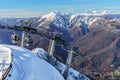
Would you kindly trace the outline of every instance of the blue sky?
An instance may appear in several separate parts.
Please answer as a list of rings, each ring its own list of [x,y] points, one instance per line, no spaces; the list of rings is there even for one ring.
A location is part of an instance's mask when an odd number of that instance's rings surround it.
[[[75,13],[79,14],[85,11],[101,11],[106,10],[111,11],[116,13],[120,13],[120,0],[0,0],[0,17],[12,17],[10,16],[19,17],[30,17],[43,15],[48,13],[52,11],[69,12],[74,14]]]

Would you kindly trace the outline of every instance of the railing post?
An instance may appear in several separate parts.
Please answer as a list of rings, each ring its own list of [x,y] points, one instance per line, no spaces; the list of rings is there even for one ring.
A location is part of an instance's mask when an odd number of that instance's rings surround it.
[[[68,53],[66,64],[66,67],[63,75],[66,80],[67,80],[68,76],[69,68],[70,68],[73,56],[73,50],[71,49]]]
[[[50,63],[51,63],[53,55],[54,55],[54,51],[55,45],[55,41],[51,39],[49,45],[48,52],[49,54],[49,58],[48,59]]]
[[[22,35],[21,45],[22,49],[24,47],[24,43],[25,33],[23,30]]]

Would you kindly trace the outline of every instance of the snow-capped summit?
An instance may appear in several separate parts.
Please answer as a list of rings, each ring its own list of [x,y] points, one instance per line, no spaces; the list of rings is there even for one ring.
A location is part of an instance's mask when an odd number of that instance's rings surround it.
[[[96,11],[86,11],[80,15],[91,16],[101,16],[109,14],[113,14],[111,13],[113,12],[105,10],[100,12]]]
[[[52,21],[58,18],[60,18],[58,17],[65,15],[61,12],[57,11],[55,12],[51,12],[48,14],[42,16],[41,19],[47,19],[48,21]]]
[[[86,11],[80,14],[82,15],[89,16],[94,14],[90,11]]]
[[[111,14],[113,12],[105,10],[100,13],[102,15]]]
[[[62,28],[68,29],[69,22],[68,24],[69,15],[66,15],[60,12],[52,12],[48,14],[41,17],[38,21],[39,25],[37,26],[45,26],[43,25],[47,26],[52,25],[57,27]],[[47,23],[46,24],[46,22],[47,22]]]
[[[46,17],[47,21],[53,21],[55,19],[56,15],[56,13],[54,12],[52,12],[48,14],[41,17],[41,19],[45,19]]]

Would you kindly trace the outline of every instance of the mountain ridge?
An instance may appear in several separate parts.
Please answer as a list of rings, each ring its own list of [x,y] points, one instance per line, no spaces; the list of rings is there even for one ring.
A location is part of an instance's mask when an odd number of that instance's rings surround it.
[[[82,60],[77,57],[74,57],[74,65],[72,65],[73,67],[74,68],[80,72],[82,71],[87,75],[86,71],[94,75],[97,73],[99,73],[99,77],[102,78],[104,77],[102,72],[104,72],[104,75],[108,76],[112,76],[110,75],[105,75],[109,73],[113,73],[114,73],[115,69],[118,70],[119,64],[119,52],[120,54],[119,47],[119,43],[120,25],[120,14],[108,13],[106,13],[98,15],[98,13],[94,12],[95,14],[86,15],[76,14],[67,14],[59,12],[51,12],[51,13],[42,17],[43,16],[36,18],[38,19],[32,19],[34,20],[32,26],[32,28],[34,28],[41,31],[46,32],[50,31],[51,32],[58,32],[63,33],[63,34],[62,38],[73,45],[78,47],[79,51],[79,53],[85,57],[85,59],[83,58]],[[38,41],[38,44],[34,46],[31,47],[29,47],[33,49],[35,46],[42,47],[46,50],[48,49],[48,47],[49,41],[42,39],[38,36],[36,36],[32,35],[32,36],[37,43]],[[66,56],[67,55],[64,55],[66,52],[61,49],[60,47],[56,46],[55,52],[55,56],[56,56],[62,61],[64,61]],[[0,35],[1,39],[7,39],[2,35]],[[9,41],[10,43],[9,37],[11,33],[6,36],[8,36],[7,38]],[[114,65],[115,66],[111,69],[110,65]],[[103,69],[103,68],[107,69],[105,73]],[[0,39],[1,43],[5,41]],[[93,78],[99,80],[99,78],[95,78],[97,77]],[[85,72],[83,71],[84,69],[85,71]],[[108,59],[111,58],[110,60]],[[90,63],[87,62],[89,61]],[[92,72],[93,69],[93,74]],[[6,34],[5,32],[4,34]],[[64,54],[62,54],[63,52]],[[107,71],[108,73],[106,73]],[[88,76],[90,76],[89,74]],[[60,57],[61,56],[63,57]],[[109,57],[106,57],[107,56]],[[105,64],[106,63],[108,64]],[[86,65],[87,64],[89,65]]]

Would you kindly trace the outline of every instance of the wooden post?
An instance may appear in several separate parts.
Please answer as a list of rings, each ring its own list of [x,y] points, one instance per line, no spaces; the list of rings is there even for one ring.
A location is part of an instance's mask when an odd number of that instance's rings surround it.
[[[68,76],[69,68],[70,68],[73,56],[73,52],[72,49],[71,49],[68,54],[66,64],[66,68],[63,75],[66,80],[67,80]]]
[[[51,64],[51,62],[52,58],[54,54],[55,42],[54,40],[50,40],[48,51],[49,55],[49,58],[48,59]]]
[[[23,30],[22,35],[21,45],[22,49],[24,47],[24,43],[25,33]]]

